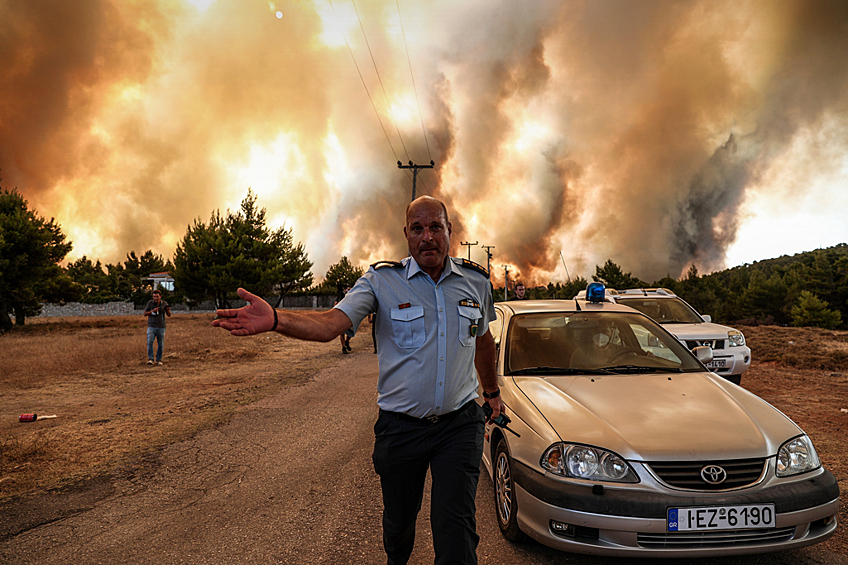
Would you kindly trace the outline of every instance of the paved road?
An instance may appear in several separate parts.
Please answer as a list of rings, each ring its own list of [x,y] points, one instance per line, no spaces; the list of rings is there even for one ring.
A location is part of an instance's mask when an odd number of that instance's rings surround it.
[[[33,564],[251,564],[384,564],[381,542],[379,485],[370,461],[376,412],[376,357],[368,351],[355,351],[353,355],[338,356],[338,361],[308,384],[291,388],[244,409],[230,423],[164,450],[145,473],[95,482],[89,489],[41,497],[0,511],[0,563]],[[561,553],[532,542],[516,545],[503,540],[492,515],[491,483],[484,473],[478,493],[478,527],[482,540],[478,552],[480,564],[640,564],[648,561],[599,559]],[[699,559],[701,565],[784,564],[847,564],[848,558],[815,547],[786,553],[731,559]],[[425,502],[412,564],[433,563],[433,556]]]

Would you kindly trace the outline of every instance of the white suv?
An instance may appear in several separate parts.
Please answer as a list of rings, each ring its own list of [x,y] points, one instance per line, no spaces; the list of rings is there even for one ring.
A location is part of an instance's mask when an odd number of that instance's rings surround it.
[[[654,319],[690,349],[699,346],[710,346],[713,350],[713,360],[706,364],[707,368],[737,385],[741,383],[741,375],[750,368],[751,350],[746,344],[744,335],[738,330],[711,322],[711,316],[701,315],[688,304],[669,290],[663,288],[631,289],[620,291],[608,288],[605,295],[608,300],[631,307]],[[585,296],[585,291],[581,291],[575,299],[582,300]]]

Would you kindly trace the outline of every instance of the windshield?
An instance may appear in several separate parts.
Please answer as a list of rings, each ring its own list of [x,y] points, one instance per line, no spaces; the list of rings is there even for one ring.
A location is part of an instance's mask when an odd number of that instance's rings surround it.
[[[616,297],[616,302],[620,303],[633,308],[643,313],[659,323],[703,323],[703,319],[687,304],[678,298],[655,299],[650,297],[636,297],[630,298]]]
[[[546,313],[515,315],[510,321],[507,343],[505,375],[596,374],[662,372],[691,372],[705,370],[685,347],[651,320],[639,314],[626,312],[584,312],[571,313]]]

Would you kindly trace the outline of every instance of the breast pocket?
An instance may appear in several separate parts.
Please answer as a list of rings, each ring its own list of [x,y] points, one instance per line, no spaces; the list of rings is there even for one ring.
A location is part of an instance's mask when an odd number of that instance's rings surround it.
[[[404,309],[391,309],[392,328],[394,340],[399,347],[409,349],[421,347],[425,341],[424,307],[420,306],[414,306]]]
[[[480,335],[481,331],[479,324],[481,322],[482,316],[480,309],[476,307],[458,306],[459,320],[459,342],[466,347],[474,345],[477,335]]]

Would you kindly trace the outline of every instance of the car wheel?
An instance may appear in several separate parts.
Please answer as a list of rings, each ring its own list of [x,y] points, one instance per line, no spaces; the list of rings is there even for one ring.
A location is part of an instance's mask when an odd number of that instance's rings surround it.
[[[498,524],[502,533],[506,539],[515,542],[524,540],[526,536],[518,527],[517,518],[517,505],[510,458],[505,440],[501,439],[496,450],[494,472],[494,495]]]
[[[723,378],[737,385],[741,385],[741,375],[729,375]]]

